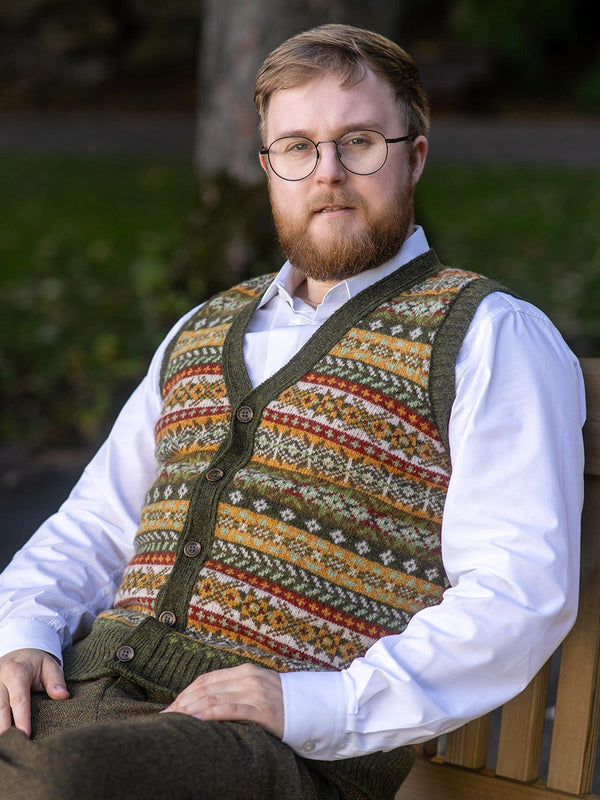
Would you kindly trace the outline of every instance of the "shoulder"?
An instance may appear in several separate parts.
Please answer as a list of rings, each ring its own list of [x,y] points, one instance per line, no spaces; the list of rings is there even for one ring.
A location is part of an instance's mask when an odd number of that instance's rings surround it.
[[[464,338],[456,364],[456,379],[457,393],[472,383],[501,383],[506,387],[512,386],[515,393],[521,394],[526,387],[544,396],[565,390],[570,385],[573,389],[573,396],[578,395],[583,410],[583,383],[578,359],[566,343],[557,328],[543,311],[531,303],[503,292],[495,292],[486,296],[480,303]]]
[[[457,369],[473,358],[480,358],[484,352],[490,353],[501,347],[498,354],[502,356],[502,347],[511,351],[515,348],[532,356],[552,352],[570,361],[576,360],[557,328],[545,313],[530,302],[501,291],[495,291],[485,296],[478,305],[465,335],[457,363]]]
[[[503,291],[494,291],[483,298],[473,319],[473,324],[484,323],[491,323],[494,319],[505,316],[523,315],[542,324],[554,327],[552,322],[543,311],[531,303],[519,297]]]

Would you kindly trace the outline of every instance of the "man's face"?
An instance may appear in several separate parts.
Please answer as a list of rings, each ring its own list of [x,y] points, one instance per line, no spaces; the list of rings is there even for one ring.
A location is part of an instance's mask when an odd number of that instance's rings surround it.
[[[261,156],[261,164],[269,177],[269,190],[275,225],[282,248],[293,265],[315,280],[340,280],[380,264],[394,256],[411,230],[413,215],[412,192],[424,166],[427,144],[423,136],[414,141],[390,144],[387,161],[379,171],[370,175],[358,175],[348,172],[337,159],[334,145],[330,143],[319,144],[320,157],[316,168],[310,176],[300,181],[285,181],[272,172],[265,156]],[[339,78],[332,74],[299,87],[274,92],[269,102],[266,135],[268,144],[283,136],[300,135],[318,142],[329,142],[350,131],[369,129],[378,131],[390,139],[407,134],[391,87],[368,68],[364,80],[349,89],[340,88]],[[414,157],[412,167],[408,157],[413,146]]]

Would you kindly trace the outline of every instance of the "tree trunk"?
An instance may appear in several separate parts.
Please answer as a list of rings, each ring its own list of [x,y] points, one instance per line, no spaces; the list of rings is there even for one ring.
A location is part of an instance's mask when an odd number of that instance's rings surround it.
[[[327,22],[342,22],[372,29],[389,36],[394,36],[404,2],[389,0],[314,0],[204,0],[200,59],[196,163],[200,176],[209,177],[224,173],[242,183],[255,183],[259,177],[257,118],[252,98],[255,76],[265,56],[285,39],[303,30]]]
[[[303,30],[327,22],[349,23],[394,36],[405,0],[285,0],[204,0],[199,75],[196,163],[198,175],[198,193],[196,203],[187,218],[181,242],[169,264],[172,285],[177,292],[198,302],[242,279],[279,268],[282,258],[272,226],[267,195],[258,162],[258,121],[253,102],[253,87],[256,74],[265,56],[285,39]]]

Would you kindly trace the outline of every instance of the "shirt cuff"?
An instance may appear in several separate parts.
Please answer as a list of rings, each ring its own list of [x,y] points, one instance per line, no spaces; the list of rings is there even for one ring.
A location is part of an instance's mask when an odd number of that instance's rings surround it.
[[[42,622],[34,620],[15,619],[0,626],[0,657],[15,650],[27,648],[32,648],[45,651],[56,657],[62,667],[62,650],[60,637],[58,633],[50,627]]]
[[[282,684],[285,720],[283,742],[299,755],[308,759],[332,760],[337,758],[346,732],[347,707],[344,680],[341,672],[292,672],[280,674]]]

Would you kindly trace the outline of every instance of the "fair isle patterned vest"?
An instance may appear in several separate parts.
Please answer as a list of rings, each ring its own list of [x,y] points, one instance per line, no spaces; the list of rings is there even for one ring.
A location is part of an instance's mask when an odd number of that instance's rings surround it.
[[[464,333],[481,298],[498,287],[473,273],[441,267],[431,250],[344,304],[283,369],[253,390],[243,362],[243,332],[272,275],[250,280],[212,299],[180,329],[166,353],[162,378],[163,408],[156,426],[157,479],[148,493],[135,542],[135,555],[126,569],[113,608],[100,615],[90,639],[100,629],[113,650],[103,655],[118,671],[177,691],[202,671],[249,661],[281,671],[343,669],[382,636],[402,632],[416,611],[439,602],[446,583],[440,555],[441,518],[451,469],[446,440],[447,421],[454,391],[454,364]]]

